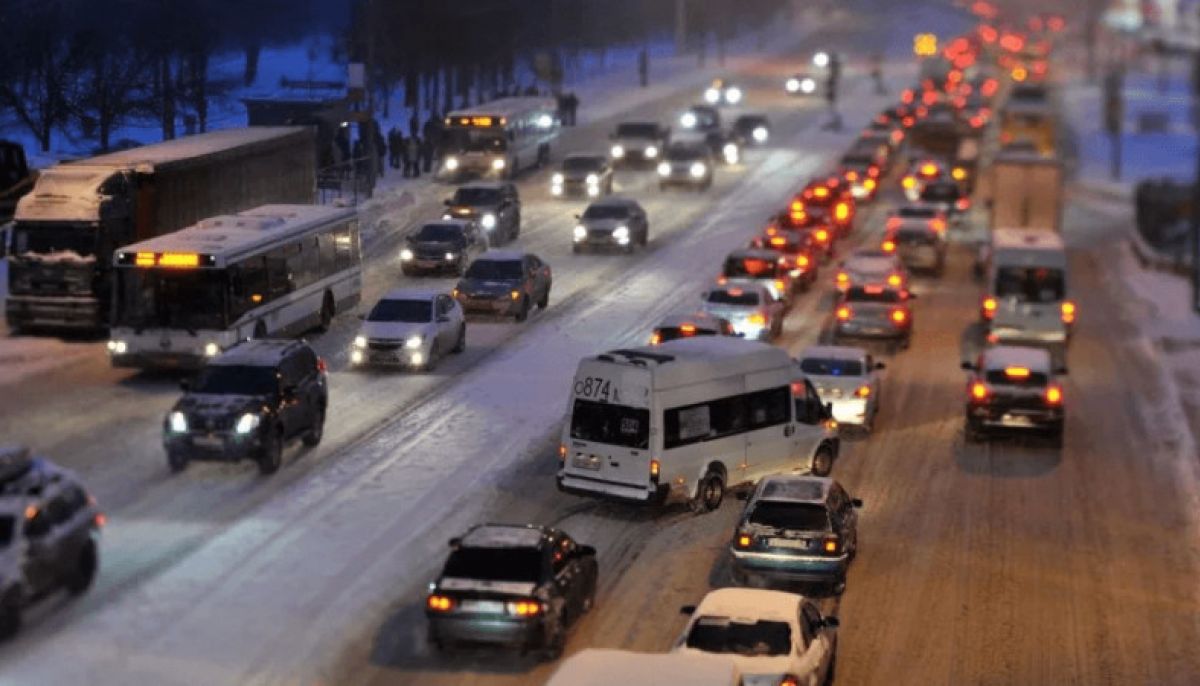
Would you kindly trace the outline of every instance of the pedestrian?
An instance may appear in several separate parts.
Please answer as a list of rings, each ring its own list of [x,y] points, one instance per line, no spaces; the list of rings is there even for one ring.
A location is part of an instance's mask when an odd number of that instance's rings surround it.
[[[410,117],[409,123],[409,127],[410,135],[414,137],[418,135],[419,129],[419,119],[417,114],[415,110],[414,110]]]
[[[877,95],[886,95],[887,91],[883,80],[882,67],[883,56],[879,53],[873,53],[871,60],[871,75],[875,85],[875,90]]]
[[[411,178],[419,178],[420,174],[420,165],[421,143],[420,137],[416,134],[416,126],[412,130],[412,135],[408,138],[406,146],[406,159],[405,176]]]
[[[400,133],[397,127],[393,125],[388,133],[387,141],[389,156],[389,164],[392,169],[400,169],[401,146],[403,145],[403,137]]]
[[[385,160],[387,151],[386,141],[381,131],[381,127],[377,121],[371,120],[371,133],[373,137],[376,159],[376,174],[380,177],[384,176],[386,168],[386,164]]]
[[[638,58],[638,65],[639,81],[642,88],[647,87],[648,83],[648,54],[646,49],[644,46],[640,52]]]
[[[425,173],[431,173],[432,169],[433,155],[433,139],[427,135],[420,140],[420,151],[421,165]]]
[[[567,114],[569,118],[569,126],[576,126],[576,116],[579,103],[579,99],[573,92],[569,92],[566,96],[566,104]]]

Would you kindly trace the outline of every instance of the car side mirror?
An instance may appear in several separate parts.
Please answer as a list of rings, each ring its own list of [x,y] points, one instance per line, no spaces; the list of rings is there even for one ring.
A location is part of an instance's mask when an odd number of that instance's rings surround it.
[[[822,619],[822,624],[824,628],[833,629],[837,629],[840,625],[840,620],[835,616],[827,616]]]
[[[680,607],[680,614],[687,615],[689,616],[695,613],[696,607],[695,605],[685,605]]]
[[[876,362],[874,365],[874,369],[877,370],[882,370],[886,369],[886,364],[882,362]]]
[[[975,371],[975,365],[970,362],[962,362],[960,366],[962,370],[967,371]]]
[[[449,548],[458,548],[461,543],[461,537],[456,537],[449,539],[448,544]]]
[[[851,501],[852,507],[859,508],[863,507],[863,503],[862,499],[858,498],[852,498]]]
[[[590,545],[579,545],[576,549],[576,555],[580,557],[592,557],[596,556],[597,552],[595,547]]]

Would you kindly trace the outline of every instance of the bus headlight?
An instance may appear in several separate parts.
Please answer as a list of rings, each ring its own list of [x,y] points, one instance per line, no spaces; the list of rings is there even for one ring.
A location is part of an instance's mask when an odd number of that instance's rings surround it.
[[[181,412],[175,411],[169,414],[169,426],[171,431],[175,433],[186,433],[188,430],[188,424],[186,416]]]
[[[451,252],[446,252],[444,256],[445,260],[448,261],[454,261],[457,257],[455,253]]]
[[[664,162],[658,165],[657,171],[660,176],[669,176],[671,172],[671,167],[668,163]]]
[[[235,426],[235,433],[243,435],[248,434],[258,427],[260,422],[260,418],[257,414],[249,413],[244,413],[238,420]]]
[[[459,167],[459,162],[456,158],[451,156],[446,158],[444,162],[444,166],[446,170],[451,171],[456,171]]]
[[[599,182],[599,176],[593,173],[586,176],[585,180],[588,185],[597,185]]]
[[[414,259],[414,253],[409,249],[405,248],[400,251],[400,257],[401,261],[410,261]]]
[[[685,112],[680,118],[680,123],[682,127],[690,129],[695,127],[698,122],[696,115],[692,112]]]
[[[204,347],[204,355],[207,357],[215,357],[221,352],[220,347],[217,343],[213,342],[207,342]]]
[[[493,170],[499,171],[505,169],[506,165],[506,160],[502,159],[494,159],[491,164]]]
[[[705,99],[708,103],[713,104],[717,103],[720,99],[720,91],[716,88],[711,88],[711,87],[706,90],[704,95]]]
[[[491,229],[495,228],[497,221],[495,214],[491,213],[485,213],[481,218],[481,225],[486,229]]]
[[[754,140],[760,143],[766,142],[768,140],[769,134],[768,130],[764,127],[757,127],[752,131],[752,136]]]
[[[110,353],[118,355],[125,354],[128,348],[126,342],[122,340],[110,340],[107,344],[107,348]]]
[[[645,157],[649,159],[653,159],[657,158],[659,150],[654,146],[647,146],[644,151]]]
[[[736,104],[742,100],[743,93],[739,87],[731,87],[725,91],[725,99],[730,104]]]
[[[563,173],[553,173],[551,180],[552,185],[560,185],[564,184],[565,179]]]
[[[737,145],[733,143],[727,143],[723,148],[723,156],[727,164],[737,164],[739,157],[739,151]]]
[[[586,238],[587,234],[587,230],[585,226],[581,225],[577,225],[574,227],[573,234],[574,240],[577,242],[582,241]]]
[[[618,159],[625,157],[625,151],[622,145],[614,145],[611,149],[611,157]]]
[[[698,179],[703,177],[706,173],[707,169],[705,164],[700,162],[696,162],[691,165],[690,171],[691,176]]]
[[[359,335],[354,338],[353,343],[354,347],[361,349],[367,347],[367,340],[365,336]]]
[[[422,336],[418,335],[414,335],[405,340],[405,347],[409,349],[416,349],[420,348],[423,342]]]
[[[795,93],[800,90],[801,84],[799,80],[795,78],[789,78],[785,83],[785,90],[790,93]]]

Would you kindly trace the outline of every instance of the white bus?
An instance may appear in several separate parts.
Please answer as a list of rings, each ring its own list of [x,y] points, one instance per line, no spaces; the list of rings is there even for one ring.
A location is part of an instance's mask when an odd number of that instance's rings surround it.
[[[113,322],[108,348],[113,365],[119,367],[197,368],[207,359],[247,338],[292,336],[313,328],[326,329],[336,313],[355,306],[361,298],[362,270],[357,214],[353,209],[302,205],[266,205],[234,215],[209,218],[185,229],[121,248],[114,253]]]
[[[766,475],[800,470],[827,475],[840,447],[827,409],[784,350],[766,344],[732,337],[705,337],[671,341],[658,346],[614,351],[581,360],[573,384],[559,455],[558,487],[565,492],[646,503],[687,502],[698,512],[717,508],[728,486],[755,481]]]
[[[512,178],[524,168],[544,164],[549,160],[551,142],[557,137],[560,127],[555,99],[529,96],[504,98],[467,109],[449,113],[445,119],[438,178],[453,179],[469,176]]]

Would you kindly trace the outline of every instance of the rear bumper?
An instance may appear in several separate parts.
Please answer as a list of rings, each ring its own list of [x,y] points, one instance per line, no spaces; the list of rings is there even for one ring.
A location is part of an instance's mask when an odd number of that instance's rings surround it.
[[[661,505],[675,499],[668,484],[657,484],[649,483],[642,487],[595,478],[566,473],[560,469],[556,477],[558,489],[565,493],[582,496],[594,497],[621,502],[651,505]]]
[[[520,648],[540,648],[545,642],[545,632],[542,620],[523,620],[489,616],[450,616],[428,614],[430,637],[435,640],[450,643],[467,643],[484,644]]]
[[[501,315],[516,315],[521,309],[521,299],[513,300],[509,296],[492,300],[460,298],[459,302],[463,309],[467,313]]]
[[[91,296],[44,296],[10,295],[6,298],[5,309],[6,320],[10,328],[29,328],[94,331],[104,329],[106,319],[102,316],[100,300]]]
[[[866,325],[853,322],[836,324],[834,331],[837,336],[843,338],[855,338],[889,340],[904,340],[911,336],[911,327],[899,328],[888,325]]]
[[[840,424],[862,425],[866,422],[868,411],[868,402],[863,399],[840,399],[836,400],[825,400],[832,405],[832,416]]]
[[[1031,409],[984,405],[966,407],[966,421],[977,429],[990,429],[1018,431],[1042,431],[1054,433],[1062,430],[1064,419],[1064,412],[1062,408]]]
[[[734,568],[744,573],[781,580],[820,582],[837,580],[845,576],[848,566],[848,556],[844,554],[837,557],[825,557],[768,552],[754,552],[731,549]]]

